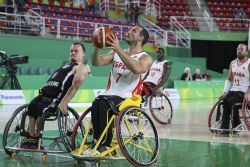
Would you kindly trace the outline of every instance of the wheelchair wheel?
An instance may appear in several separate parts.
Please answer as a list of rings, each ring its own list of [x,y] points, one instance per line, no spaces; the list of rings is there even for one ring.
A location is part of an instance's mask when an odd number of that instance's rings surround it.
[[[250,108],[248,104],[246,102],[245,97],[242,104],[242,114],[244,122],[248,131],[250,131]]]
[[[155,93],[157,94],[155,95],[150,96],[149,103],[149,109],[152,115],[155,119],[158,122],[162,124],[170,124],[172,119],[173,112],[172,105],[170,101],[167,96],[160,92],[159,93]]]
[[[211,109],[209,113],[208,120],[208,127],[210,131],[210,132],[214,133],[221,129],[222,117],[223,111],[222,98],[220,97],[215,103]]]
[[[12,115],[10,119],[7,123],[4,130],[3,135],[3,146],[4,150],[7,154],[11,156],[13,152],[5,148],[6,146],[13,147],[20,147],[20,142],[25,138],[21,136],[20,135],[21,128],[22,114],[27,111],[27,109],[28,103],[17,108],[13,114]],[[24,128],[26,131],[27,133],[29,124],[29,119],[25,119],[24,124]]]
[[[60,136],[64,145],[66,150],[70,153],[72,151],[71,146],[71,137],[73,132],[73,128],[79,117],[78,113],[72,108],[70,107],[68,107],[68,111],[67,114],[63,114],[63,113],[59,111],[58,114],[58,125]]]
[[[159,138],[155,126],[153,122],[143,109],[137,107],[128,107],[121,111],[118,118],[116,122],[116,131],[118,143],[121,150],[124,155],[129,162],[136,166],[149,166],[156,161],[159,150]]]
[[[78,119],[75,125],[74,124],[73,132],[71,138],[71,149],[74,150],[79,149],[84,137],[85,131],[89,128],[87,127],[91,128],[89,129],[86,137],[86,141],[85,144],[87,144],[93,141],[93,130],[91,120],[91,108],[88,108]]]

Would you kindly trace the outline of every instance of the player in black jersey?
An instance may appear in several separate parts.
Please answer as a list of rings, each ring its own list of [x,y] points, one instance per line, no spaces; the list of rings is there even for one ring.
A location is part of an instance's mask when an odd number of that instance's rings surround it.
[[[28,148],[35,149],[37,148],[39,131],[37,127],[40,118],[44,112],[55,112],[58,106],[63,113],[67,113],[67,106],[69,102],[75,94],[84,80],[88,73],[88,70],[85,64],[82,63],[85,58],[85,47],[80,43],[72,43],[70,50],[70,55],[69,62],[55,71],[53,75],[48,80],[44,87],[39,90],[39,95],[33,99],[30,103],[28,107],[28,115],[30,116],[29,127],[29,135],[22,145],[23,148]]]

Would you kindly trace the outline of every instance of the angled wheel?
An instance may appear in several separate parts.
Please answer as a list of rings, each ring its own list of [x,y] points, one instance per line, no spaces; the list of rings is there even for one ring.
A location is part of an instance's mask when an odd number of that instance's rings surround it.
[[[4,130],[3,135],[3,147],[5,151],[8,155],[12,156],[13,152],[7,149],[6,150],[6,146],[11,147],[20,147],[20,142],[25,138],[21,136],[20,137],[21,127],[22,116],[27,110],[28,103],[17,108],[13,114],[12,115],[10,119],[7,123]],[[24,122],[24,129],[27,133],[28,130],[29,120],[26,116]]]
[[[221,130],[222,116],[223,112],[222,97],[220,97],[215,103],[212,107],[209,113],[208,120],[208,127],[210,131],[210,132],[214,133],[218,131],[220,128]]]
[[[250,131],[250,107],[247,103],[245,99],[245,97],[242,104],[242,114],[244,122],[248,131]]]
[[[143,109],[136,107],[128,107],[121,111],[118,118],[116,122],[116,131],[118,143],[120,148],[127,160],[131,163],[136,166],[150,166],[156,161],[159,150],[159,138],[154,124],[150,117],[145,113]]]
[[[58,125],[60,136],[61,137],[66,150],[68,151],[66,152],[70,152],[72,151],[71,146],[71,137],[73,132],[73,128],[79,117],[78,113],[72,108],[70,107],[68,107],[68,111],[67,114],[63,114],[63,113],[59,111],[58,114]]]
[[[158,122],[162,124],[170,124],[172,119],[173,114],[173,110],[172,105],[170,101],[167,96],[160,92],[159,92],[154,95],[150,96],[149,103],[149,109],[152,115],[155,119]]]
[[[78,119],[75,125],[74,124],[73,132],[71,138],[71,149],[74,150],[79,149],[81,144],[83,140],[84,139],[85,139],[85,143],[83,144],[87,144],[93,141],[93,130],[91,120],[91,108],[88,108]],[[86,135],[85,133],[86,131]]]

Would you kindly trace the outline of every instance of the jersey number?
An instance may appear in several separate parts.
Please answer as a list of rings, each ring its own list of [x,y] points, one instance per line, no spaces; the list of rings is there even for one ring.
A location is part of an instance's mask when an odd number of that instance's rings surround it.
[[[117,73],[117,77],[116,82],[117,84],[122,75],[121,73]]]
[[[235,85],[239,86],[240,85],[239,80],[240,79],[236,79],[234,80],[235,84]]]

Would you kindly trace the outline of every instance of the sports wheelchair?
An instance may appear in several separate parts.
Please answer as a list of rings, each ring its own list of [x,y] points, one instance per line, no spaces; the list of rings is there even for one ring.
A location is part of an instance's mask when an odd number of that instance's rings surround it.
[[[99,139],[93,146],[93,129],[91,121],[91,107],[86,110],[79,118],[75,124],[71,140],[71,147],[72,151],[71,154],[76,160],[76,164],[80,161],[84,160],[96,163],[97,167],[101,160],[109,160],[126,159],[132,164],[136,166],[149,166],[156,162],[157,157],[159,150],[159,137],[155,126],[153,122],[147,114],[143,108],[140,108],[141,100],[131,98],[127,98],[120,106],[118,110],[113,104],[110,104],[108,99],[104,99],[110,106],[113,114],[102,134]],[[110,125],[115,122],[114,133],[111,145],[111,147],[104,151],[99,154],[95,154],[95,153],[106,133]],[[91,147],[92,151],[88,157],[82,153]]]
[[[25,139],[29,134],[29,117],[27,114],[27,110],[28,104],[25,104],[16,109],[7,123],[4,130],[3,135],[3,146],[4,150],[7,154],[13,158],[16,158],[19,153],[24,152],[22,153],[29,152],[38,152],[42,153],[42,160],[45,161],[47,153],[65,153],[71,151],[70,144],[70,137],[72,133],[73,129],[73,125],[74,125],[79,116],[75,110],[68,106],[68,110],[67,114],[64,114],[58,110],[54,113],[50,112],[46,112],[41,116],[40,121],[39,127],[40,131],[38,143],[38,149],[25,149],[21,148],[21,145]],[[43,135],[44,124],[48,124],[50,120],[51,122],[49,125],[51,129],[51,126],[57,127],[54,129],[58,129],[57,132],[53,132],[53,133],[45,131]],[[56,118],[58,121],[58,125],[52,125],[52,121],[55,122]],[[54,135],[58,135],[55,138]],[[59,134],[58,132],[59,129]]]
[[[230,124],[229,129],[221,129],[222,118],[223,112],[223,96],[221,96],[215,103],[212,107],[209,114],[208,119],[208,126],[211,133],[217,134],[217,132],[224,131],[228,131],[230,136],[233,136],[234,133],[250,131],[250,112],[248,104],[246,103],[246,99],[244,98],[242,103],[238,103],[234,104],[233,108],[230,115]],[[238,116],[240,121],[240,124],[234,127],[233,128],[234,122],[233,118],[234,114],[238,114],[235,116]]]
[[[152,95],[149,95],[144,98],[146,99],[145,101],[142,105],[142,108],[149,109],[150,112],[156,121],[161,124],[170,124],[172,120],[173,114],[173,110],[172,105],[170,101],[166,95],[162,92],[154,92],[156,93],[152,93]]]

